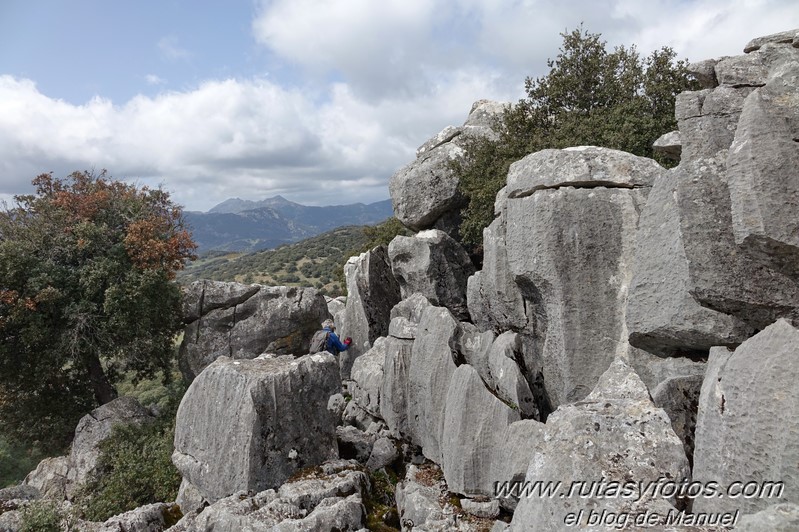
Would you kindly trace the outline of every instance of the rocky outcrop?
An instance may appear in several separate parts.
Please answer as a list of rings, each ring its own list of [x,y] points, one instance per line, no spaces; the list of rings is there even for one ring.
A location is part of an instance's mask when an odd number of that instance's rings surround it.
[[[256,493],[240,491],[209,506],[200,513],[187,515],[170,530],[178,532],[234,532],[267,530],[277,532],[320,530],[358,530],[364,527],[365,510],[362,503],[370,488],[368,477],[361,471],[357,470],[357,464],[345,461],[332,461],[310,470],[275,489],[266,490]]]
[[[798,92],[792,80],[799,68],[799,51],[781,38],[768,37],[749,47],[747,55],[723,58],[711,63],[717,84],[700,91],[683,93],[677,98],[676,113],[683,146],[682,163],[669,174],[676,183],[675,194],[679,215],[679,229],[683,243],[688,270],[687,291],[703,306],[738,318],[758,330],[782,317],[796,317],[799,304],[799,291],[796,260],[798,222],[793,214],[799,193],[799,175],[796,170],[797,150],[795,139],[799,126],[795,103]]]
[[[166,516],[174,511],[173,505],[164,503],[154,503],[114,516],[102,523],[91,522],[80,520],[73,524],[74,529],[84,532],[160,532],[169,528],[172,523],[167,523]]]
[[[499,462],[506,460],[503,454],[496,452],[504,443],[505,431],[510,424],[520,419],[519,413],[490,393],[477,372],[471,365],[463,364],[455,370],[448,389],[443,432],[445,436],[441,441],[442,467],[446,481],[452,491],[469,496],[481,495],[490,496],[494,494],[494,484],[497,480],[492,475],[499,467]]]
[[[307,353],[310,340],[316,330],[320,329],[321,322],[330,317],[325,298],[313,288],[271,287],[212,281],[196,281],[185,289],[184,317],[187,324],[179,356],[180,368],[185,378],[191,380],[220,355],[238,359],[252,359],[264,353],[301,355]]]
[[[353,362],[362,354],[368,351],[377,339],[388,334],[391,310],[400,300],[400,287],[393,274],[386,246],[378,246],[370,251],[349,259],[344,268],[347,284],[348,296],[345,310],[338,324],[341,336],[353,338],[352,346],[340,354],[342,380],[349,380]]]
[[[754,514],[741,516],[739,523],[734,529],[738,532],[792,532],[799,529],[799,508],[796,504],[782,503],[770,506],[763,510]]]
[[[731,200],[732,226],[735,242],[759,263],[786,274],[795,280],[799,278],[799,218],[796,214],[799,195],[799,149],[796,144],[799,137],[799,88],[795,82],[799,74],[799,49],[788,46],[771,44],[780,40],[765,42],[749,55],[761,54],[766,57],[759,58],[768,70],[764,78],[755,81],[766,83],[755,90],[745,99],[728,157],[726,176]]]
[[[173,461],[184,478],[184,483],[190,484],[205,501],[213,503],[240,490],[263,490],[277,487],[298,470],[319,464],[337,456],[334,416],[327,409],[328,398],[340,389],[337,362],[332,355],[321,353],[295,359],[290,356],[261,356],[253,360],[235,360],[222,356],[197,377],[183,397],[177,415]],[[183,485],[178,501],[186,513],[195,503],[182,496],[189,488]]]
[[[375,417],[380,417],[380,400],[383,383],[384,362],[385,362],[388,339],[381,336],[372,348],[356,360],[352,370],[352,383],[350,391],[353,399],[359,406]]]
[[[417,336],[413,344],[408,374],[408,390],[407,401],[410,438],[412,442],[422,447],[424,456],[437,463],[442,463],[441,445],[443,434],[449,384],[456,369],[451,344],[454,340],[458,323],[446,308],[431,306],[424,310],[418,328]]]
[[[538,345],[546,390],[553,407],[581,399],[587,395],[615,357],[625,356],[629,350],[625,314],[639,213],[653,180],[664,170],[654,161],[614,150],[590,147],[543,150],[512,164],[508,176],[506,222],[508,229],[505,239],[509,269],[534,319],[527,324]],[[528,368],[536,362],[527,359]]]
[[[680,227],[680,212],[675,198],[678,184],[672,171],[657,176],[641,216],[636,241],[634,273],[629,292],[626,320],[630,343],[634,346],[662,355],[681,355],[705,353],[714,345],[736,345],[752,334],[753,329],[734,317],[702,306],[696,301],[690,290],[692,285],[689,264]]]
[[[799,392],[795,384],[799,378],[799,331],[785,320],[779,320],[742,344],[733,353],[721,347],[713,349],[701,391],[696,431],[696,442],[694,456],[694,481],[715,481],[725,489],[735,482],[784,482],[781,502],[799,503],[799,471],[796,466],[799,461],[799,445],[795,436],[799,430],[797,411],[799,407]],[[694,511],[707,512],[740,510],[744,513],[754,513],[774,502],[767,497],[711,497],[694,500]]]
[[[67,476],[66,495],[70,499],[74,496],[81,485],[88,481],[97,470],[100,453],[100,443],[111,435],[113,427],[118,424],[140,424],[154,421],[154,416],[135,399],[131,397],[120,397],[94,410],[81,419],[76,428],[68,463]],[[51,487],[53,494],[60,493],[60,479],[57,478],[64,467],[63,461],[50,464],[58,467],[58,471],[52,471],[53,483],[43,480],[42,485]],[[45,479],[51,474],[45,473]]]
[[[681,441],[676,436],[665,413],[653,405],[646,388],[633,369],[621,360],[616,360],[602,376],[594,390],[582,402],[562,406],[549,417],[531,458],[526,480],[531,483],[537,480],[560,481],[564,487],[580,481],[588,483],[593,479],[619,483],[655,481],[662,477],[679,481],[689,477],[690,472]],[[587,508],[600,512],[604,510],[617,514],[624,511],[634,514],[657,509],[666,513],[674,501],[639,493],[640,499],[606,497],[594,494],[586,487],[585,496],[573,497],[524,497],[520,500],[512,521],[511,530],[570,530],[564,521],[568,514]]]
[[[69,480],[70,456],[62,456],[60,457],[46,458],[39,463],[34,471],[30,472],[24,479],[23,484],[36,489],[45,498],[57,501],[65,500],[67,496],[67,485]]]
[[[499,216],[483,231],[483,243],[484,255],[483,268],[468,279],[467,290],[467,303],[472,323],[484,330],[506,331],[510,330],[521,331],[529,324],[523,296],[512,275],[508,261],[506,245],[507,224],[505,215],[498,212]]]
[[[446,307],[459,319],[465,319],[469,317],[466,296],[466,286],[468,278],[475,272],[474,267],[467,253],[456,241],[440,230],[422,231],[413,237],[398,236],[393,239],[388,248],[393,274],[399,283],[403,300],[415,293],[420,293],[434,305]]]
[[[453,224],[451,218],[457,218],[459,209],[463,206],[464,199],[458,188],[458,179],[450,167],[451,161],[459,159],[463,156],[463,142],[469,137],[477,136],[492,137],[496,135],[493,122],[494,117],[499,117],[503,111],[505,104],[482,100],[474,104],[468,118],[462,127],[448,127],[422,145],[417,151],[417,158],[394,174],[390,179],[389,188],[395,215],[405,226],[417,231],[436,227],[451,230],[450,236],[456,237],[457,226]]]

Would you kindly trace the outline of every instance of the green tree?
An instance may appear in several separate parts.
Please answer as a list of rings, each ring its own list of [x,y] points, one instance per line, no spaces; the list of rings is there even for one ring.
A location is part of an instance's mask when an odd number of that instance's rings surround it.
[[[115,384],[123,372],[133,373],[136,378],[151,378],[160,372],[167,380],[173,355],[172,342],[181,325],[181,293],[173,279],[186,260],[193,257],[194,243],[184,226],[181,209],[172,203],[166,191],[140,188],[110,179],[104,172],[97,176],[83,172],[60,180],[47,173],[34,179],[35,194],[15,197],[17,205],[0,213],[0,430],[13,439],[38,444],[43,450],[58,451],[68,442],[78,418],[92,408],[116,398]]]
[[[547,148],[561,148],[580,145],[595,145],[623,150],[640,156],[653,157],[652,143],[662,134],[675,129],[674,102],[678,92],[699,88],[688,72],[686,60],[678,60],[674,51],[666,46],[642,59],[635,46],[619,46],[609,52],[600,34],[591,34],[581,28],[562,34],[563,42],[556,59],[548,61],[549,73],[541,78],[524,80],[527,97],[507,109],[497,126],[500,136],[499,140],[473,139],[467,142],[464,160],[452,162],[454,170],[460,178],[460,188],[469,201],[462,215],[461,235],[466,243],[478,246],[482,240],[482,231],[493,219],[493,205],[496,194],[504,185],[510,164],[530,153]]]

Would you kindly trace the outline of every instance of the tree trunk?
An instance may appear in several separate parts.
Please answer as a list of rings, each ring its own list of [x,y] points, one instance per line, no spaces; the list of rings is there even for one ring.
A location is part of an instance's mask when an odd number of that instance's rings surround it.
[[[88,367],[90,379],[96,399],[101,406],[117,398],[118,394],[115,388],[112,386],[103,370],[102,366],[98,357],[94,356],[90,356],[88,360]]]

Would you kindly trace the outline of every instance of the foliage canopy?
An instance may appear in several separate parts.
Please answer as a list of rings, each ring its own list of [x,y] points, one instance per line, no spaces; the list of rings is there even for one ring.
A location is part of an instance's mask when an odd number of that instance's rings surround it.
[[[581,27],[562,35],[563,42],[556,59],[548,61],[549,73],[541,78],[525,80],[526,97],[506,110],[497,129],[501,133],[498,140],[474,138],[467,145],[464,160],[453,162],[454,170],[460,179],[460,187],[469,202],[462,215],[461,235],[466,243],[478,246],[482,241],[482,231],[493,219],[493,204],[497,193],[505,184],[509,166],[526,155],[543,149],[585,145],[593,145],[618,149],[642,156],[653,157],[652,144],[659,136],[675,129],[674,104],[677,93],[698,88],[696,81],[689,75],[686,60],[678,60],[672,48],[664,47],[642,58],[634,45],[628,48],[620,45],[609,52],[600,34],[589,33]]]
[[[41,449],[56,451],[68,443],[78,417],[117,396],[114,386],[122,372],[132,372],[137,378],[152,377],[160,371],[168,379],[174,334],[181,329],[180,289],[172,280],[196,247],[184,226],[181,209],[172,203],[165,191],[121,183],[101,174],[77,172],[62,180],[45,173],[34,180],[35,194],[16,197],[16,206],[0,212],[0,430],[14,439],[38,444]]]

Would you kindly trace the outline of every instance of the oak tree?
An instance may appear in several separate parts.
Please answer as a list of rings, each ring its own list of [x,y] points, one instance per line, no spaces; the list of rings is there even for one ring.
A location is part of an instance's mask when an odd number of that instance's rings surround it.
[[[196,248],[183,222],[182,211],[163,190],[140,187],[117,181],[102,173],[75,172],[63,180],[46,173],[34,179],[35,194],[15,197],[15,205],[0,211],[0,430],[16,440],[35,443],[42,449],[58,450],[68,442],[78,418],[90,410],[117,397],[115,384],[124,373],[136,379],[152,377],[159,373],[169,379],[175,334],[181,329],[181,293],[173,278]]]
[[[460,231],[465,243],[479,246],[482,241],[482,231],[493,219],[493,205],[496,194],[504,186],[510,164],[529,154],[543,149],[585,145],[593,145],[623,150],[640,156],[653,157],[652,144],[659,136],[675,129],[674,102],[678,93],[699,88],[697,83],[688,72],[686,60],[677,59],[675,51],[665,46],[642,59],[635,46],[619,46],[610,51],[600,35],[589,33],[581,27],[562,35],[563,43],[556,58],[548,61],[549,72],[543,77],[525,79],[526,97],[507,109],[497,125],[500,139],[474,138],[468,141],[464,160],[452,162],[454,171],[459,177],[459,188],[468,201]]]

